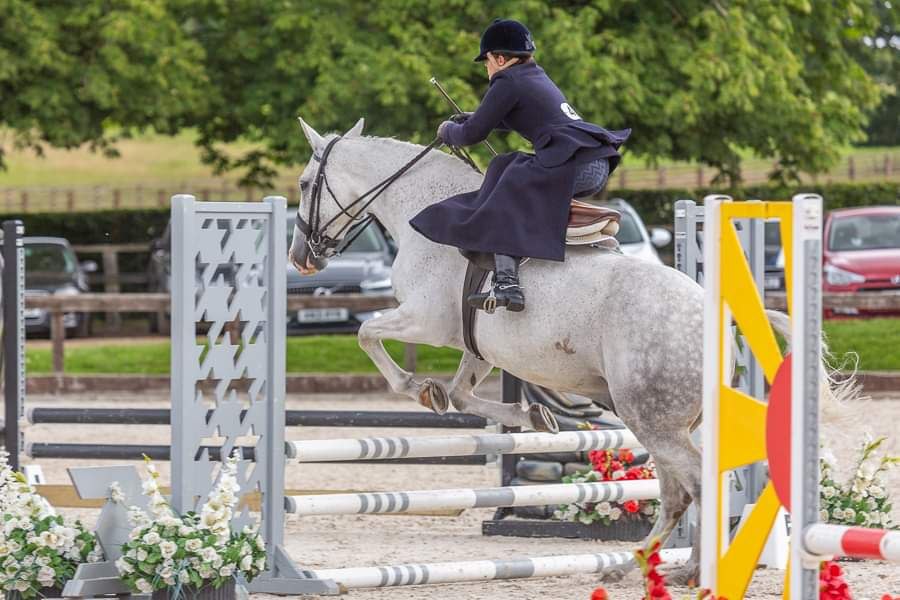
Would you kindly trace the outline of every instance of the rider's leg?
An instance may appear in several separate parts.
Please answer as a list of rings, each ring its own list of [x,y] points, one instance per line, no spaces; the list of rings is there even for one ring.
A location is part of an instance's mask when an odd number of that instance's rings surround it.
[[[454,407],[461,412],[481,416],[510,427],[523,427],[534,430],[554,432],[558,431],[558,424],[552,413],[542,405],[536,404],[524,408],[520,403],[513,404],[484,399],[475,395],[474,390],[492,370],[492,365],[466,350],[462,358],[449,390],[450,400]]]
[[[471,306],[492,313],[496,307],[504,307],[511,312],[519,312],[525,309],[525,298],[518,277],[519,258],[500,254],[495,254],[494,258],[495,268],[491,291],[472,294],[468,296],[467,303]]]
[[[364,350],[385,378],[393,392],[408,396],[424,406],[439,414],[445,413],[449,407],[449,396],[441,383],[428,378],[420,381],[413,378],[413,374],[400,368],[383,347],[383,339],[390,339],[410,343],[432,343],[436,345],[443,345],[443,340],[431,340],[425,327],[418,320],[407,315],[402,305],[396,309],[388,311],[363,323],[358,334],[359,346]]]
[[[579,166],[574,183],[574,198],[581,198],[588,197],[600,192],[607,183],[609,176],[609,163],[607,159],[602,158]]]

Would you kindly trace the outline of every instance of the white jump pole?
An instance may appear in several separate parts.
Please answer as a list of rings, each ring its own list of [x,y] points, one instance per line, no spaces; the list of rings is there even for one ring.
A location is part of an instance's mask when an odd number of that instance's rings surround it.
[[[295,496],[286,496],[286,512],[298,515],[381,514],[386,513],[404,513],[414,511],[447,510],[494,507],[530,506],[591,502],[641,500],[658,498],[660,493],[658,480],[631,480],[611,482],[558,484],[474,489],[455,489],[397,492],[384,492]]]
[[[598,449],[636,448],[641,446],[633,434],[626,429],[561,432],[557,434],[540,433],[489,434],[423,437],[388,437],[293,441],[287,443],[287,456],[301,463],[332,461],[480,455],[495,454],[515,454],[586,451]]]
[[[308,571],[303,573],[313,578],[337,581],[343,588],[350,589],[467,582],[602,573],[621,566],[630,564],[633,558],[631,553],[610,553],[536,557],[506,560],[487,560],[422,564],[407,564],[391,566],[331,569]],[[684,562],[690,557],[691,548],[661,550],[661,557],[668,563]]]

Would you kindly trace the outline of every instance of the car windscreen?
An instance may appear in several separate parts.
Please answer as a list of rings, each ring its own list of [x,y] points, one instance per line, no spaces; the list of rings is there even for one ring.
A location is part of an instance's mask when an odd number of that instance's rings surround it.
[[[900,214],[871,214],[863,215],[833,217],[830,228],[828,243],[829,251],[850,251],[891,248],[900,248]]]
[[[55,274],[64,275],[74,275],[78,269],[75,257],[66,247],[58,244],[29,243],[24,245],[26,286],[30,273],[45,275]]]
[[[355,240],[343,252],[344,254],[351,253],[371,253],[383,251],[383,249],[380,233],[376,231],[377,225],[371,224],[365,228]],[[288,236],[287,241],[289,249],[291,243],[294,229],[294,223],[293,219],[289,219],[287,223]]]
[[[764,254],[765,265],[768,267],[776,267],[778,264],[778,258],[781,251],[781,243],[780,222],[777,220],[765,221],[764,228],[764,233],[765,239],[764,248],[765,256]]]
[[[641,234],[640,229],[635,219],[627,211],[622,211],[622,215],[619,224],[619,230],[615,237],[620,244],[629,244],[640,243],[644,241],[643,237]]]

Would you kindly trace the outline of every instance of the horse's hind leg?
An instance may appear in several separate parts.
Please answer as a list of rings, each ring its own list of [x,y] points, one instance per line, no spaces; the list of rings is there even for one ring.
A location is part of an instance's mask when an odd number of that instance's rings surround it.
[[[558,432],[558,425],[554,416],[545,406],[534,404],[524,409],[520,403],[503,403],[484,399],[474,395],[474,390],[491,371],[492,365],[466,351],[463,356],[450,388],[450,399],[454,407],[461,412],[478,415],[498,422],[509,427],[523,427],[539,431]]]
[[[368,355],[384,377],[393,391],[407,396],[424,406],[439,414],[443,414],[449,409],[449,395],[442,384],[429,378],[419,381],[413,378],[413,374],[400,368],[383,347],[383,339],[390,339],[410,343],[427,343],[431,340],[427,330],[420,325],[420,320],[407,314],[402,306],[363,323],[358,334],[359,345]]]
[[[693,500],[700,509],[701,454],[690,438],[688,429],[677,431],[646,433],[642,438],[641,433],[635,432],[636,437],[644,443],[654,460],[660,484],[660,508],[656,523],[645,541],[646,545],[658,537],[664,544]],[[685,566],[666,569],[669,581],[674,584],[696,583],[699,572],[699,532],[698,530],[691,558]]]

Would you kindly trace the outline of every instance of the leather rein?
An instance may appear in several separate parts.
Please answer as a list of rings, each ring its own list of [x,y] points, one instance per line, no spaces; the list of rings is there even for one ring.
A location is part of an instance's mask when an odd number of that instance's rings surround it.
[[[407,172],[429,152],[442,144],[440,139],[436,138],[418,154],[394,173],[370,189],[345,207],[337,199],[329,184],[325,169],[330,155],[335,145],[343,137],[337,136],[326,145],[320,157],[314,155],[320,162],[311,190],[308,214],[308,218],[304,219],[298,206],[296,225],[307,238],[306,244],[314,258],[328,258],[339,254],[357,238],[375,216],[365,213],[369,206],[392,184]],[[323,189],[327,190],[333,201],[341,209],[336,215],[323,224],[321,216],[321,199]],[[342,214],[350,219],[332,235],[327,234],[327,230]],[[349,231],[350,235],[341,236]]]

